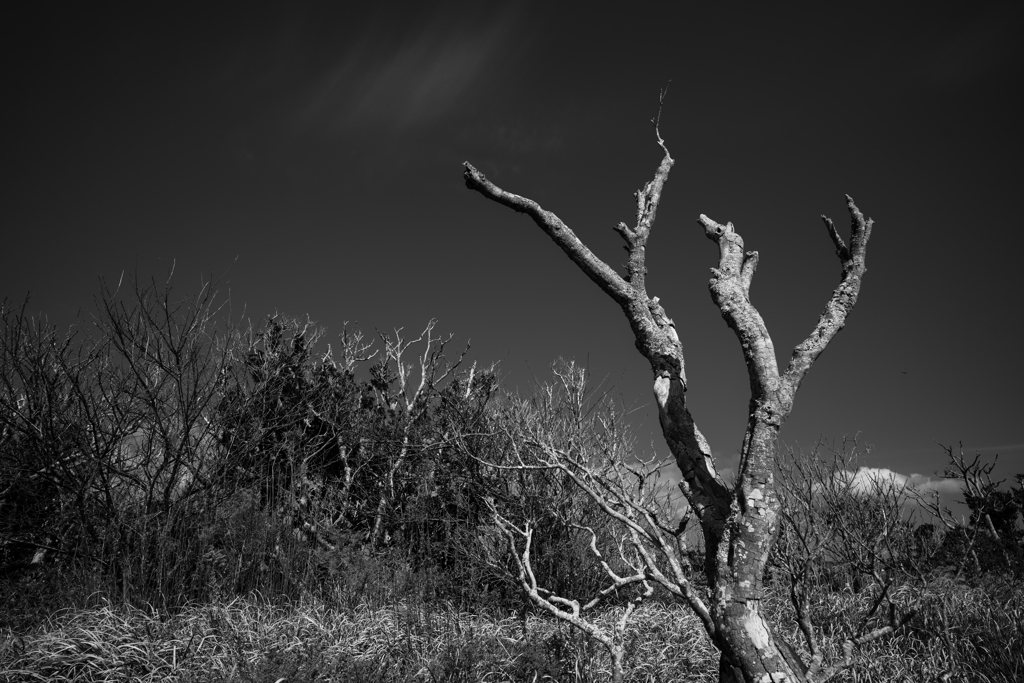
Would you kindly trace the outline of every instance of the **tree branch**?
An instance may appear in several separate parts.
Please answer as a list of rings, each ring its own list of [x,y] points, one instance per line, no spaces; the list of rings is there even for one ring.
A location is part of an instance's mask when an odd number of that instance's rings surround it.
[[[647,271],[645,263],[645,249],[656,215],[663,189],[674,162],[659,131],[661,109],[668,90],[667,86],[661,92],[659,100],[659,109],[656,118],[652,119],[658,144],[665,153],[652,180],[645,184],[644,188],[634,193],[637,204],[636,225],[633,229],[621,222],[614,228],[625,240],[628,255],[627,270],[630,284],[636,292],[646,297],[645,276]]]
[[[866,247],[872,231],[873,221],[865,218],[851,197],[846,195],[847,205],[852,221],[850,245],[846,246],[831,220],[822,215],[827,230],[836,248],[836,253],[843,266],[841,281],[834,291],[811,334],[794,349],[789,365],[783,377],[783,383],[789,401],[791,401],[808,370],[836,334],[844,327],[846,319],[857,300],[866,266]]]
[[[532,218],[537,225],[542,228],[582,271],[621,306],[627,304],[635,295],[634,289],[611,268],[590,251],[567,225],[552,212],[544,210],[537,202],[503,190],[491,182],[478,170],[468,162],[464,162],[464,177],[468,188],[476,191],[488,198]]]
[[[698,222],[703,226],[707,237],[719,245],[720,253],[719,267],[712,269],[712,277],[709,287],[713,300],[720,310],[723,317],[739,339],[747,366],[753,400],[758,401],[778,388],[778,368],[773,344],[762,317],[749,300],[749,290],[758,261],[758,252],[743,252],[744,242],[730,221],[723,226],[701,213]]]

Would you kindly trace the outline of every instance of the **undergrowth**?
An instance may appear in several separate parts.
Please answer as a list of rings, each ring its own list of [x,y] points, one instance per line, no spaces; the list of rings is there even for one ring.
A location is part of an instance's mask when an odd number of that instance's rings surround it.
[[[407,681],[560,681],[577,683],[606,680],[610,669],[605,652],[562,624],[534,614],[460,611],[449,604],[398,601],[388,605],[329,606],[322,601],[308,600],[277,606],[257,596],[214,604],[190,606],[173,615],[103,602],[90,608],[60,611],[22,634],[8,630],[0,647],[0,678],[4,681],[178,681],[200,683],[402,682]],[[868,644],[854,654],[854,667],[833,680],[863,682],[919,681],[1018,682],[1024,675],[1024,595],[1019,584],[991,576],[979,583],[933,586],[919,596],[916,615],[897,635]],[[651,604],[639,611],[632,626],[627,680],[636,682],[717,681],[718,654],[686,606]],[[840,660],[842,639],[853,631],[871,596],[844,591],[820,593],[812,607],[827,663]],[[785,595],[772,590],[766,608],[782,623],[790,623]],[[780,635],[795,644],[800,642],[795,628]]]

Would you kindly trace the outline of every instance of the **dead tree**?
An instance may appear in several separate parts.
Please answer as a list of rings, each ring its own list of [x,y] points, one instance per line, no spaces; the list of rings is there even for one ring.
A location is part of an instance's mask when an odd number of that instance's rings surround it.
[[[702,214],[698,220],[708,237],[720,247],[720,261],[710,280],[711,297],[740,342],[747,366],[752,394],[736,484],[729,487],[717,472],[711,450],[688,411],[683,350],[676,327],[657,298],[649,296],[645,284],[647,245],[664,186],[674,162],[658,129],[659,116],[653,121],[657,143],[664,154],[652,181],[635,194],[638,209],[634,228],[620,222],[615,229],[624,239],[629,256],[624,277],[596,256],[560,218],[534,201],[499,188],[468,162],[463,165],[466,185],[491,200],[531,217],[584,273],[621,307],[634,333],[636,347],[650,363],[661,429],[682,475],[681,488],[701,525],[707,549],[704,569],[709,587],[706,629],[721,653],[719,681],[806,681],[807,666],[781,640],[762,612],[763,574],[777,530],[780,503],[772,477],[780,429],[792,411],[795,394],[811,366],[844,324],[859,295],[872,224],[847,195],[847,206],[852,218],[852,235],[848,246],[829,218],[822,217],[842,266],[842,276],[811,334],[795,348],[786,371],[779,370],[773,344],[762,317],[750,302],[749,291],[758,260],[758,251],[745,252],[743,241],[731,222],[722,225]]]

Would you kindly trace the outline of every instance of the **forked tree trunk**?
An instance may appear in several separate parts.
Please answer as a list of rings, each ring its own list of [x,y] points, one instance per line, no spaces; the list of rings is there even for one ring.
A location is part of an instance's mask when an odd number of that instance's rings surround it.
[[[739,339],[747,365],[752,392],[737,481],[730,489],[716,470],[709,446],[693,421],[686,404],[686,380],[683,352],[674,322],[668,318],[657,297],[648,297],[645,286],[645,250],[664,184],[674,162],[655,127],[656,137],[665,154],[652,181],[637,193],[637,216],[635,228],[621,223],[615,229],[625,240],[629,254],[625,278],[595,256],[556,215],[541,208],[535,201],[499,189],[467,161],[464,174],[467,186],[489,199],[530,216],[583,271],[622,308],[633,331],[637,348],[650,363],[662,432],[683,476],[680,486],[701,525],[707,548],[705,567],[712,624],[707,626],[710,637],[721,652],[719,681],[728,682],[808,681],[807,668],[789,645],[779,639],[762,612],[764,568],[777,531],[779,503],[773,480],[773,465],[780,429],[792,410],[794,396],[808,369],[843,325],[858,296],[872,222],[866,220],[848,196],[846,201],[853,220],[851,244],[847,247],[829,219],[823,217],[843,267],[842,277],[812,333],[795,349],[785,374],[779,372],[773,345],[762,318],[750,302],[749,289],[758,259],[757,252],[743,252],[743,241],[730,222],[724,226],[702,215],[699,219],[707,237],[719,244],[720,258],[710,283],[712,298]]]

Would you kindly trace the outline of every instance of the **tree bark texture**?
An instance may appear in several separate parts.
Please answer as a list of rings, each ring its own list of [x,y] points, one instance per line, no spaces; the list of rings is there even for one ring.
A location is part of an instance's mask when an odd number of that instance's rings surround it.
[[[636,347],[650,363],[661,428],[682,475],[681,488],[702,527],[707,549],[705,566],[713,625],[707,630],[722,653],[719,681],[805,681],[807,669],[791,647],[780,641],[762,613],[763,571],[777,531],[779,502],[773,479],[773,465],[780,429],[793,408],[793,397],[811,365],[843,325],[857,298],[865,269],[865,253],[872,226],[847,196],[847,205],[853,220],[851,244],[847,247],[830,220],[822,217],[843,267],[841,279],[809,337],[795,348],[786,371],[780,374],[772,342],[761,316],[750,302],[749,291],[758,260],[757,251],[745,252],[743,241],[731,223],[722,225],[703,215],[698,219],[707,237],[719,245],[720,257],[709,284],[712,298],[741,343],[752,390],[736,485],[729,488],[716,470],[710,447],[695,424],[686,404],[687,385],[683,350],[674,321],[668,317],[658,298],[647,295],[645,253],[661,195],[674,161],[656,128],[657,141],[664,154],[652,181],[635,194],[637,206],[635,227],[620,223],[614,228],[624,239],[629,256],[624,277],[599,259],[559,217],[527,198],[502,190],[466,161],[464,175],[467,187],[498,203],[529,216],[581,270],[621,307],[635,336]]]

